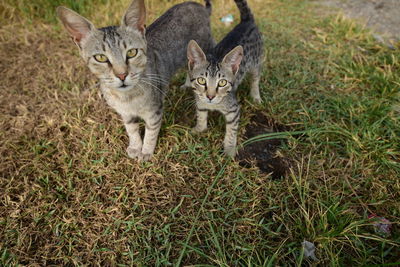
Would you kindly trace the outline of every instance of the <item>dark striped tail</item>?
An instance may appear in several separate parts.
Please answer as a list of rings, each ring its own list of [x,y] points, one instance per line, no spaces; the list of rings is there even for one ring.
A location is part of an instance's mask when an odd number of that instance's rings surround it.
[[[241,20],[242,21],[253,21],[254,19],[253,15],[248,5],[246,0],[234,0],[240,12]]]
[[[211,15],[212,11],[212,6],[210,0],[205,0],[205,6],[207,10],[209,15]]]

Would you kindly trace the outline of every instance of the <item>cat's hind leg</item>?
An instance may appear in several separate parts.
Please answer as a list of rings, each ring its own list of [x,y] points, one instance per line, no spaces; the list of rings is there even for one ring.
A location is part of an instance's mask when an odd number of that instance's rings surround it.
[[[256,66],[258,67],[255,67],[249,71],[251,75],[251,81],[250,90],[250,94],[255,103],[259,104],[262,102],[259,89],[259,84],[261,76],[261,66]]]

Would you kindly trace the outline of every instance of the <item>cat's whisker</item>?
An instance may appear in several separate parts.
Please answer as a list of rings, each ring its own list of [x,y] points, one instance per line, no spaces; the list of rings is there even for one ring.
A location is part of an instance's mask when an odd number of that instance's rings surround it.
[[[169,81],[168,83],[167,81],[162,79],[155,76],[153,77],[142,77],[142,79],[148,80],[150,81],[154,81],[160,83],[164,85],[169,85]]]
[[[157,86],[157,85],[160,86],[168,87],[170,85],[168,84],[164,84],[159,81],[155,80],[143,79],[141,79],[141,81],[150,82],[152,85]]]
[[[154,80],[164,83],[162,84],[169,84],[169,81],[165,79],[159,78],[161,77],[153,76],[145,76],[141,78],[145,79]]]
[[[145,80],[141,80],[141,81],[155,89],[159,92],[170,102],[171,102],[171,100],[168,96],[168,95],[155,85],[150,82]]]
[[[166,94],[168,93],[165,92],[157,86],[147,81],[144,81],[144,83],[150,86],[155,89],[162,94],[169,103],[173,103],[172,102],[171,98]]]
[[[90,87],[85,88],[82,90],[87,91],[88,91],[100,85],[100,82],[97,82],[97,83]]]

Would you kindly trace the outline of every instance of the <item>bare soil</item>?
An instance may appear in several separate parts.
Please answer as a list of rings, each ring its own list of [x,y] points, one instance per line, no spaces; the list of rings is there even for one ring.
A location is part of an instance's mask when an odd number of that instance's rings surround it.
[[[354,18],[367,27],[372,29],[377,34],[375,37],[382,40],[382,36],[389,41],[400,41],[400,0],[320,0],[321,3],[329,7],[340,8],[344,13],[344,14],[350,18]]]
[[[289,160],[277,154],[278,148],[286,141],[283,139],[270,139],[268,140],[258,141],[247,145],[240,149],[237,158],[239,160],[239,164],[244,167],[251,167],[255,164],[262,173],[271,173],[272,178],[277,179],[285,176],[290,168]],[[248,139],[263,134],[285,131],[289,130],[287,126],[278,124],[273,120],[262,113],[259,112],[251,117],[251,123],[248,124],[245,130],[245,138]]]

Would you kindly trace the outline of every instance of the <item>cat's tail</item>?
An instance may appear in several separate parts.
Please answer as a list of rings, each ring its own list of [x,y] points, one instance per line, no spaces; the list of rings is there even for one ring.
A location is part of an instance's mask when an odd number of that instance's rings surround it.
[[[206,10],[207,10],[209,15],[211,15],[212,11],[212,7],[211,2],[210,0],[205,0],[205,4]]]
[[[251,10],[248,5],[246,0],[234,0],[240,12],[241,21],[243,22],[246,21],[253,21],[254,19],[254,17],[251,11]]]

